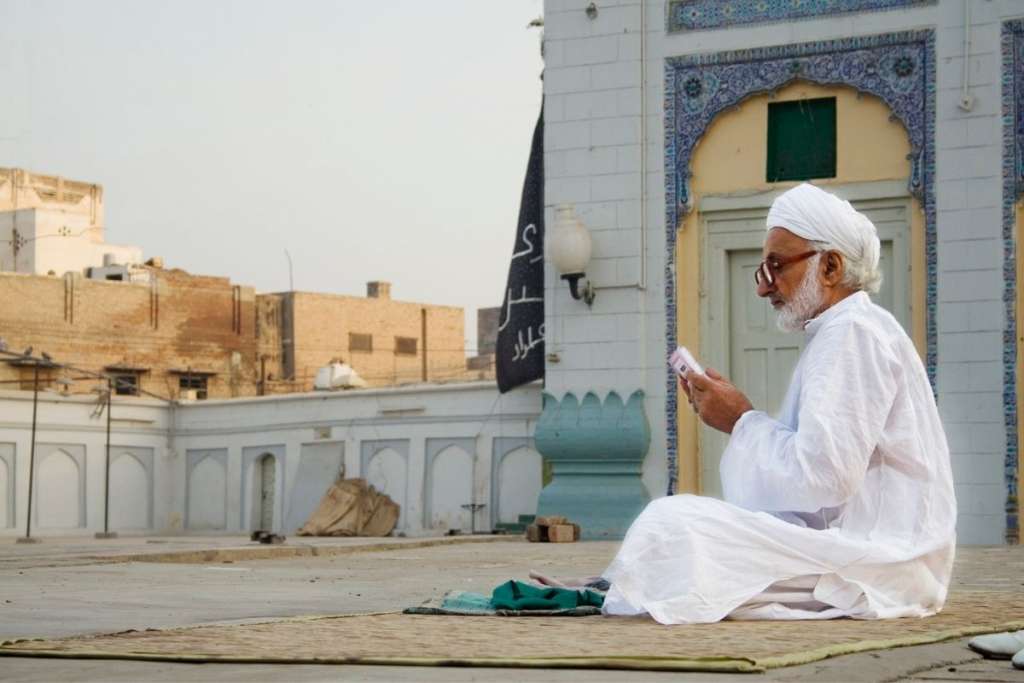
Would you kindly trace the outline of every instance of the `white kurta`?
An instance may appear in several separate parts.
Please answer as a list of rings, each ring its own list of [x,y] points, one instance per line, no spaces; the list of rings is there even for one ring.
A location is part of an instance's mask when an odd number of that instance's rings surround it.
[[[777,419],[752,409],[737,421],[720,465],[725,501],[686,494],[653,500],[631,526],[615,559],[603,575],[613,583],[603,608],[607,614],[648,614],[664,624],[712,622],[728,617],[781,619],[850,617],[867,619],[930,615],[940,610],[946,598],[955,550],[956,505],[947,444],[927,376],[916,349],[897,321],[861,291],[834,305],[806,325],[806,345]]]

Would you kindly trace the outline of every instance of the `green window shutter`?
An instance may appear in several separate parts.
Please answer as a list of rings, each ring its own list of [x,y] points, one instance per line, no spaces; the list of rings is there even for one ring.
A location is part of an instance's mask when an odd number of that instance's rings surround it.
[[[768,136],[766,181],[771,182],[836,177],[836,98],[819,98],[815,99],[770,103],[768,107]]]

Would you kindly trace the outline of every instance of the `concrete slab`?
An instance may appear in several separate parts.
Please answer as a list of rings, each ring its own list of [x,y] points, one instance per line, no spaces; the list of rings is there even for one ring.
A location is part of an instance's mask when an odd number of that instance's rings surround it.
[[[76,539],[62,547],[51,541],[45,554],[36,546],[0,545],[0,638],[56,636],[331,613],[357,613],[398,610],[453,588],[486,592],[505,579],[525,577],[531,568],[555,575],[600,573],[618,546],[613,542],[531,544],[515,539],[490,539],[486,542],[434,539],[433,545],[416,545],[424,539],[411,539],[384,547],[367,545],[364,538],[326,544],[327,550],[358,548],[360,552],[188,563],[156,561],[166,552],[148,553],[149,561],[110,560],[140,554],[138,546],[170,546],[203,558],[204,551],[245,550],[238,539],[188,539],[151,543],[144,539],[113,539],[112,555],[97,554],[92,540]],[[1024,680],[1024,672],[1013,672],[1008,662],[986,662],[967,649],[964,641],[839,657],[805,666],[743,676],[662,674],[650,672],[548,670],[220,665],[175,665],[159,663],[16,659],[0,659],[0,678],[30,681],[62,679],[97,680],[428,680],[569,681],[583,676],[592,681],[631,680],[744,680],[800,681],[813,680]],[[1024,548],[961,548],[954,582],[957,587],[998,591],[1020,591],[1024,581]]]
[[[0,568],[59,566],[140,561],[194,563],[339,555],[355,552],[466,543],[483,543],[507,540],[506,537],[485,535],[439,537],[333,538],[289,537],[283,545],[271,545],[250,541],[248,536],[128,537],[95,539],[83,537],[47,538],[34,546],[21,545],[23,538],[0,540]]]

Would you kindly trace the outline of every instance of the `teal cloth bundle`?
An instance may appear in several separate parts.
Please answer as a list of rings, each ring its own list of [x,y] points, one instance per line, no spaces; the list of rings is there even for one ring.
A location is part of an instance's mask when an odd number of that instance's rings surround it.
[[[550,587],[540,587],[515,580],[511,580],[496,587],[492,593],[491,604],[496,609],[519,610],[523,611],[534,610],[558,610],[589,606],[599,608],[603,605],[604,595],[593,591]]]
[[[446,592],[442,597],[429,600],[418,606],[403,610],[405,614],[482,616],[589,616],[601,614],[604,595],[598,591],[540,587],[517,581],[510,581],[496,587],[491,595],[454,590]]]

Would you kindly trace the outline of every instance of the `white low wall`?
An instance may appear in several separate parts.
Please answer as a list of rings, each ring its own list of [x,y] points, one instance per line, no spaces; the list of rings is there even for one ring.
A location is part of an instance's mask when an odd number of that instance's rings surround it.
[[[265,526],[261,520],[273,519],[273,529],[290,535],[304,521],[336,476],[365,477],[403,507],[397,531],[412,535],[440,534],[450,529],[486,530],[534,512],[541,485],[541,459],[531,439],[541,408],[540,385],[526,386],[501,397],[490,382],[197,402],[172,406],[146,399],[115,397],[111,424],[110,529],[122,533],[238,533]],[[43,391],[38,406],[33,493],[32,535],[90,535],[104,527],[105,414],[98,414],[95,398],[64,397]],[[25,534],[32,418],[32,392],[0,392],[0,537]],[[462,506],[483,505],[474,513]]]

